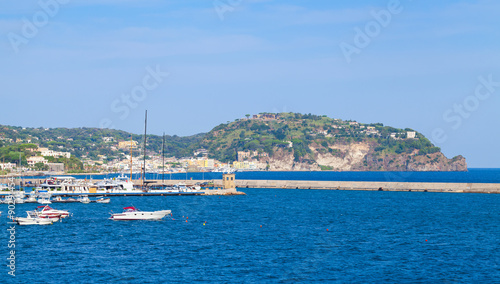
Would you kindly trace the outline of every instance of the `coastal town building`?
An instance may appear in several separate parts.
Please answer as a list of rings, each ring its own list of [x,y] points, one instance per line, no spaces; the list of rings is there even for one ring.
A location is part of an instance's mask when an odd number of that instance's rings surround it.
[[[238,151],[237,153],[237,157],[238,161],[244,161],[244,160],[249,158],[251,154],[251,152],[245,151]]]
[[[256,163],[247,161],[240,162],[237,161],[233,162],[233,168],[236,169],[243,169],[252,170],[257,169]]]
[[[64,172],[65,168],[64,167],[64,163],[47,163],[48,169],[51,172]]]
[[[118,145],[118,148],[121,149],[130,149],[132,147],[133,149],[137,148],[137,144],[139,144],[135,141],[120,141]]]
[[[41,163],[46,164],[49,162],[42,156],[35,156],[27,158],[27,161],[28,165],[32,167],[36,165],[34,164]]]
[[[8,162],[10,163],[0,163],[0,169],[3,170],[11,170],[16,167],[16,164],[12,163]]]
[[[260,153],[257,151],[238,151],[237,154],[237,158],[238,162],[241,162],[250,159],[254,157],[267,157],[269,156],[268,153],[264,152]],[[291,143],[292,142],[288,141],[289,142]]]
[[[252,118],[254,119],[269,120],[273,120],[278,119],[279,115],[277,114],[272,114],[268,113],[266,114],[261,114],[253,115]]]
[[[103,141],[106,143],[110,143],[115,141],[114,138],[115,137],[102,137]]]
[[[194,153],[193,153],[195,157],[199,156],[200,155],[206,156],[208,155],[208,151],[205,149],[196,149],[198,150],[194,151]]]
[[[71,157],[71,153],[67,152],[62,152],[50,150],[47,148],[39,148],[35,151],[41,153],[41,156],[46,157],[62,157],[69,158]]]

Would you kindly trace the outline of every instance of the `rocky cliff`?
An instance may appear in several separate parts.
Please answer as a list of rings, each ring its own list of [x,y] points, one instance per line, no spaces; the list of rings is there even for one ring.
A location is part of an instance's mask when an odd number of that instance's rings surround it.
[[[335,154],[328,152],[323,152],[312,145],[310,148],[314,156],[314,163],[309,160],[307,162],[295,161],[293,152],[286,149],[280,149],[270,157],[251,159],[260,169],[267,169],[277,171],[316,171],[321,170],[344,171],[467,171],[467,164],[464,156],[458,156],[452,159],[448,159],[440,152],[424,155],[418,155],[418,150],[408,154],[394,154],[378,155],[368,143],[355,143],[348,145],[334,145],[329,148],[341,150]]]

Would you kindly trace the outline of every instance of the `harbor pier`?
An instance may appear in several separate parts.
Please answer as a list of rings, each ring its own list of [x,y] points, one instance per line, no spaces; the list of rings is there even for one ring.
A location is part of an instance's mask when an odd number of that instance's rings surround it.
[[[500,193],[500,183],[465,183],[413,182],[393,182],[389,181],[385,182],[355,181],[317,181],[295,180],[234,180],[234,187],[238,189],[247,188],[271,188],[294,189],[309,189],[332,190],[355,190],[378,191],[401,191],[424,192],[439,192],[462,193]],[[176,184],[183,183],[188,186],[199,185],[202,187],[208,187],[218,189],[224,188],[222,179],[214,180],[144,180],[134,180],[134,185],[139,186],[143,185],[152,186],[172,186]],[[26,177],[23,181],[23,185],[27,187],[33,187],[40,184],[41,180],[37,178],[30,179]],[[0,183],[8,184],[10,180],[3,178]],[[18,179],[13,182],[18,186],[21,180]]]
[[[271,188],[294,189],[309,189],[332,190],[355,190],[378,191],[403,191],[426,192],[440,192],[463,193],[500,193],[500,184],[496,183],[439,183],[435,182],[431,183],[421,182],[369,182],[347,181],[315,181],[293,180],[235,180],[235,184],[236,188]],[[187,185],[204,184],[211,184],[215,187],[222,187],[222,180],[163,180],[163,184],[161,180],[149,180],[144,183],[151,185],[173,185],[181,182]]]

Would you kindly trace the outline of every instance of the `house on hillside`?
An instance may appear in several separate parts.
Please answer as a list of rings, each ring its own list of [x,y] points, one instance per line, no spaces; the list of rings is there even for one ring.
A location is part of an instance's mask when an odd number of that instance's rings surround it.
[[[32,167],[36,165],[34,164],[41,163],[46,164],[49,162],[42,156],[35,156],[27,158],[28,165]]]
[[[279,115],[278,114],[264,113],[266,114],[261,114],[253,115],[253,119],[269,120],[273,120],[278,119]]]

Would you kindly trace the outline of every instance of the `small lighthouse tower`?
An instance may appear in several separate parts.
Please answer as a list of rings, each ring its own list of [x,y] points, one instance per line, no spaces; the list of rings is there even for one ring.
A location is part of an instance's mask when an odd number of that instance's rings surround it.
[[[226,189],[234,189],[236,188],[235,183],[235,175],[234,173],[232,174],[223,174],[222,179],[223,188]]]

